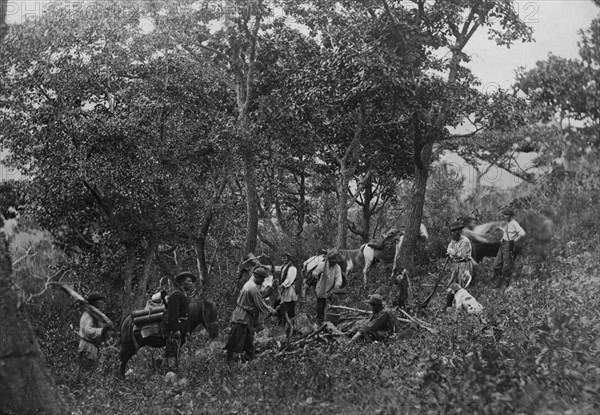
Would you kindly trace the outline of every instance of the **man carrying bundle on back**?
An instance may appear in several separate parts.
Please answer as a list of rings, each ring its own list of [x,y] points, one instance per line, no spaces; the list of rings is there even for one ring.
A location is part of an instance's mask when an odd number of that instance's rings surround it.
[[[165,356],[167,363],[167,370],[174,371],[178,369],[178,356],[188,330],[189,299],[187,294],[192,290],[197,279],[195,275],[189,272],[182,272],[175,277],[175,290],[168,296],[167,303],[167,316],[166,339]]]
[[[76,381],[78,383],[83,380],[87,380],[88,375],[94,371],[100,358],[100,351],[99,346],[107,339],[107,333],[109,329],[104,322],[95,317],[88,311],[84,311],[80,319],[80,328],[79,332],[80,340],[78,350],[79,350],[78,363],[79,363]],[[92,292],[86,297],[87,303],[101,311],[104,307],[106,296],[98,292]]]

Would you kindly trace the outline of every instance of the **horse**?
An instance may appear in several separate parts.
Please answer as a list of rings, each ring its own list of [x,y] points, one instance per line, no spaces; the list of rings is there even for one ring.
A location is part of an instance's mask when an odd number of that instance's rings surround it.
[[[119,375],[124,379],[127,363],[141,347],[146,346],[154,348],[160,348],[165,347],[166,339],[162,336],[150,336],[143,339],[139,332],[133,332],[132,316],[131,314],[122,322],[120,335],[121,339],[121,348],[119,357],[121,361]],[[190,302],[188,319],[189,327],[188,333],[192,333],[195,328],[200,324],[205,328],[212,339],[216,338],[219,334],[218,315],[217,307],[213,301],[203,299]]]
[[[534,241],[540,248],[540,254],[542,258],[546,258],[546,246],[551,240],[554,234],[554,222],[547,216],[531,211],[527,211],[517,215],[517,221],[525,231],[525,236],[516,242],[514,256],[520,255],[524,248],[527,241]],[[472,247],[472,257],[476,262],[480,262],[484,257],[495,257],[498,253],[503,235],[503,230],[506,226],[506,221],[493,221],[476,226],[471,230],[466,228],[461,232],[471,241]]]
[[[301,271],[301,275],[303,279],[303,283],[301,293],[302,300],[306,298],[306,292],[308,287],[312,285],[308,281],[312,279],[316,281],[319,277],[323,270],[325,259],[325,253],[320,255],[316,255],[309,258],[303,262]]]
[[[262,267],[267,270],[269,275],[263,282],[261,289],[261,295],[265,298],[272,296],[276,287],[274,287],[275,274],[281,271],[282,266],[274,266],[272,261],[266,255],[262,254],[257,257],[253,253],[249,253],[239,265],[238,268],[238,274],[235,283],[235,292],[239,293],[243,286],[250,278],[254,269],[258,267]]]
[[[381,245],[376,243],[371,242],[367,243],[363,250],[364,262],[363,276],[365,286],[367,282],[367,275],[370,270],[375,267],[378,262],[381,262],[385,264],[393,263],[392,278],[399,274],[398,272],[397,265],[404,236],[404,232],[400,232],[393,229],[385,234],[383,240],[390,239],[395,242],[395,246],[393,250],[383,242],[383,249],[380,248]],[[427,229],[423,223],[420,223],[419,238],[424,241],[428,241],[429,235]]]
[[[334,255],[338,258],[337,262],[340,266],[344,275],[348,275],[354,268],[362,268],[363,278],[363,285],[367,285],[367,277],[369,272],[375,267],[378,262],[387,263],[394,263],[392,275],[395,275],[397,261],[403,239],[403,233],[396,230],[391,230],[384,235],[383,242],[377,242],[373,241],[362,245],[357,249],[336,249],[329,251],[327,255]],[[323,271],[326,254],[311,257],[303,263],[303,275],[305,279],[311,274],[316,277]],[[424,224],[420,224],[420,237],[426,241],[429,235]],[[389,240],[393,244],[386,244]]]
[[[462,234],[470,240],[472,248],[471,256],[478,264],[484,257],[496,257],[501,244],[501,240],[503,235],[503,227],[506,227],[506,222],[498,221],[494,221],[475,226],[473,229],[464,228]]]

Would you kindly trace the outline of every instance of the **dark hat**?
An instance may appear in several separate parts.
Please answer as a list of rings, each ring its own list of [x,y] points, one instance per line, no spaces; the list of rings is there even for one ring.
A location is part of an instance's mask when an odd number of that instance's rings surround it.
[[[92,301],[101,300],[105,300],[106,298],[107,297],[103,294],[99,292],[91,292],[86,298],[86,299],[88,302]]]
[[[502,212],[503,215],[512,216],[516,215],[515,214],[515,213],[512,209],[508,208],[506,210],[505,208]]]
[[[377,294],[374,294],[369,296],[369,300],[367,302],[372,305],[383,305],[383,299],[381,295]]]
[[[288,252],[284,252],[282,255],[282,257],[292,259],[292,255]]]
[[[179,285],[184,281],[184,279],[188,277],[191,278],[194,283],[197,281],[197,277],[192,273],[188,271],[184,271],[186,272],[182,272],[176,276],[175,277],[174,279],[176,284]]]
[[[258,277],[264,279],[270,276],[269,275],[269,274],[265,268],[261,267],[257,267],[253,270],[253,274]]]
[[[463,223],[459,221],[455,221],[449,225],[449,229],[452,231],[462,229],[464,228],[464,224]]]

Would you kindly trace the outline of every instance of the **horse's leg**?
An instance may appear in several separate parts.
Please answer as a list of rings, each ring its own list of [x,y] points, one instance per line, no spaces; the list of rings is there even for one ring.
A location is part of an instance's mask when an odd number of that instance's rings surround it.
[[[365,246],[362,251],[362,255],[364,263],[363,272],[363,285],[366,286],[367,284],[367,278],[368,274],[373,266],[375,253],[373,249],[367,246]]]
[[[125,374],[127,362],[131,359],[136,352],[135,346],[131,343],[121,344],[120,356],[119,357],[121,362],[120,366],[119,375],[123,380],[125,378]]]
[[[372,264],[372,260],[365,257],[365,265],[363,269],[363,285],[367,286],[367,276]]]

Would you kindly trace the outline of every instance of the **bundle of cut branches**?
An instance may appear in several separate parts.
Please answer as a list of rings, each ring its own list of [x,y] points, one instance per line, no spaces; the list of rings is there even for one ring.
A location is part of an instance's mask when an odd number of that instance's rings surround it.
[[[438,332],[428,323],[412,316],[402,309],[393,309],[399,322],[407,323],[417,327],[422,328],[434,334]],[[338,326],[342,332],[347,332],[353,330],[358,323],[367,321],[367,317],[347,316],[342,316],[338,325]],[[372,314],[372,312],[370,311],[354,308],[343,306],[331,305],[330,308],[337,309],[360,314],[364,316]],[[396,311],[397,310],[405,317],[399,317]]]
[[[325,322],[315,330],[294,341],[288,343],[274,356],[279,356],[300,351],[307,347],[311,347],[319,345],[346,344],[349,340],[346,335],[346,334],[341,331],[331,322]]]

